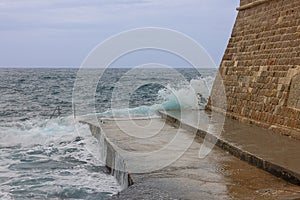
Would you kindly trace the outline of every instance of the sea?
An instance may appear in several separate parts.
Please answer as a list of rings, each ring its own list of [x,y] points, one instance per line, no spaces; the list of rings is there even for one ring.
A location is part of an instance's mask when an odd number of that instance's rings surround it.
[[[118,193],[122,188],[97,155],[101,148],[90,132],[89,127],[76,121],[76,116],[93,114],[91,113],[74,113],[74,86],[78,78],[79,69],[75,68],[0,68],[0,199],[103,199]],[[151,69],[139,69],[130,74],[131,68],[110,68],[105,70],[97,83],[96,89],[92,95],[85,95],[84,87],[88,88],[90,83],[89,76],[85,80],[81,80],[82,95],[85,100],[76,104],[76,109],[90,111],[84,108],[92,101],[93,110],[100,117],[122,117],[130,115],[142,117],[158,116],[157,111],[161,109],[178,109],[183,106],[187,109],[203,109],[207,99],[216,74],[216,69],[177,68],[173,70],[155,68]],[[86,74],[96,74],[96,69],[86,69]],[[196,100],[191,94],[196,92]],[[179,74],[181,78],[173,78],[178,76],[173,74]],[[89,97],[94,97],[91,101],[87,101]],[[115,92],[117,87],[119,92]]]

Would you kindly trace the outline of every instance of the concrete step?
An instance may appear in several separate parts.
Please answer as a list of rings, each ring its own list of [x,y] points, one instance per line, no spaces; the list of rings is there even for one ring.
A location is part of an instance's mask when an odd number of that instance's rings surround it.
[[[300,185],[300,141],[290,138],[286,136],[274,133],[270,130],[262,128],[252,124],[242,123],[228,117],[223,117],[220,115],[210,116],[213,114],[203,111],[185,111],[181,112],[177,111],[170,111],[166,112],[161,112],[162,116],[169,121],[182,127],[192,131],[203,138],[206,137],[209,139],[216,140],[216,145],[240,159],[245,161],[274,175],[284,179],[295,184]]]

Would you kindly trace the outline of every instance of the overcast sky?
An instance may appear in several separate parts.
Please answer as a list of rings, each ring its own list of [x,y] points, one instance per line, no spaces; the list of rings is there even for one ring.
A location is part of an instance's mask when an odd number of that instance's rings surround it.
[[[161,27],[173,29],[179,31],[188,35],[194,39],[206,49],[218,66],[227,44],[235,18],[237,13],[235,9],[239,5],[239,0],[0,0],[0,66],[8,67],[23,66],[35,67],[40,66],[54,67],[63,66],[79,66],[91,50],[98,44],[107,38],[122,31],[135,28],[144,27]],[[130,65],[130,61],[142,56],[133,56],[122,63]]]

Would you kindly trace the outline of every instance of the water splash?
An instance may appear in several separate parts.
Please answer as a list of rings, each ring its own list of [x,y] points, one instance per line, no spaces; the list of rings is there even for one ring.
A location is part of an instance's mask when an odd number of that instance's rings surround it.
[[[158,91],[158,100],[160,103],[149,106],[141,106],[133,108],[127,108],[121,109],[111,110],[101,113],[97,113],[98,117],[130,117],[150,117],[157,116],[159,110],[178,110],[183,109],[187,110],[204,109],[210,94],[214,79],[211,75],[204,78],[192,79],[188,85],[180,83],[176,86],[171,86],[169,85],[162,89]]]

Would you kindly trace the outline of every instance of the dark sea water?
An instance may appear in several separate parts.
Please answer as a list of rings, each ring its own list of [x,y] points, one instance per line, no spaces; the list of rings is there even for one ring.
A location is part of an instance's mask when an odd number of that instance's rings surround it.
[[[72,98],[74,84],[76,80],[78,69],[6,69],[2,68],[0,74],[0,199],[103,199],[121,190],[120,186],[94,154],[100,151],[96,140],[92,137],[88,127],[77,122],[73,119]],[[89,83],[89,79],[81,81],[83,102],[75,104],[79,110],[89,111],[84,107],[90,104],[99,115],[110,116],[112,106],[118,107],[117,115],[122,116],[128,114],[143,116],[155,115],[157,110],[162,108],[169,109],[174,109],[178,108],[178,103],[174,97],[180,98],[184,105],[193,109],[201,108],[208,96],[208,91],[212,84],[216,70],[202,69],[198,71],[193,69],[177,69],[177,73],[181,74],[186,79],[186,83],[178,80],[167,71],[163,69],[143,69],[131,74],[129,69],[107,69],[98,83],[95,93],[91,95],[86,95],[84,89]],[[139,81],[148,83],[137,88],[125,99],[127,91],[123,89],[115,97],[113,92],[118,82],[122,82],[124,88],[129,87]],[[190,97],[190,86],[196,90],[199,95],[197,100]],[[58,105],[61,109],[61,114],[52,115],[54,110]],[[92,77],[93,69],[89,69],[86,73]],[[76,115],[90,114],[80,112]],[[92,95],[94,100],[89,101]],[[128,106],[123,107],[127,101]],[[75,130],[80,130],[80,134]]]

